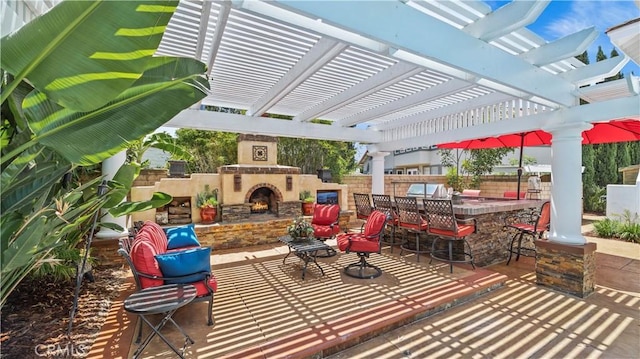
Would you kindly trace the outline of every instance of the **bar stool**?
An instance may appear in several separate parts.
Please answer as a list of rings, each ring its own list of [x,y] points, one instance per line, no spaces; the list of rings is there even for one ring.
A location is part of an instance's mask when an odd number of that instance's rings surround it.
[[[395,201],[398,215],[398,228],[403,230],[403,238],[400,255],[405,251],[416,253],[417,262],[419,262],[419,257],[421,253],[429,253],[428,246],[427,244],[426,250],[420,250],[420,234],[422,233],[427,234],[427,222],[419,211],[417,199],[414,197],[395,197]],[[409,243],[407,236],[408,231],[415,234],[415,244],[413,248],[408,245]]]
[[[549,229],[550,221],[550,201],[545,201],[541,207],[539,213],[524,213],[519,218],[519,222],[505,224],[505,228],[508,230],[512,230],[514,233],[510,241],[508,250],[509,254],[507,265],[509,264],[513,254],[516,253],[516,260],[518,262],[520,255],[534,257],[536,252],[534,243],[523,243],[523,238],[526,234],[531,240],[531,242],[537,238],[542,238],[544,232]],[[517,245],[514,247],[517,238]]]
[[[382,212],[386,215],[388,219],[385,225],[390,228],[390,235],[388,241],[383,241],[382,243],[390,245],[390,250],[393,254],[393,246],[396,245],[395,240],[395,234],[398,224],[398,220],[396,211],[394,207],[394,203],[389,195],[372,194],[372,198],[374,209]]]
[[[434,199],[423,199],[424,208],[427,215],[428,226],[427,233],[437,236],[432,245],[430,264],[434,258],[450,264],[450,273],[453,273],[453,263],[470,263],[475,271],[471,248],[465,237],[472,233],[476,233],[476,220],[472,218],[464,220],[457,219],[454,214],[452,200]],[[447,249],[436,249],[436,244],[439,240],[443,240],[447,241]],[[454,242],[462,242],[462,251],[454,254]]]
[[[356,218],[363,221],[360,232],[362,233],[367,220],[373,209],[370,198],[369,194],[357,193],[353,193],[356,210]]]

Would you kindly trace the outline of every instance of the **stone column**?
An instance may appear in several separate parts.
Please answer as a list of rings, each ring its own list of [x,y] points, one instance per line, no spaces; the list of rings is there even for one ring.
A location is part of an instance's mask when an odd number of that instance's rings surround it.
[[[596,271],[595,255],[596,245],[592,243],[587,243],[581,232],[582,202],[582,179],[581,174],[582,132],[592,127],[589,123],[574,123],[547,129],[552,134],[551,213],[551,221],[548,239],[536,240],[536,282],[540,285],[583,298],[588,296],[594,292]]]
[[[124,232],[117,232],[107,228],[101,227],[99,232],[96,234],[96,238],[109,239],[116,239],[127,235],[127,216],[115,217],[111,216],[105,209],[100,222],[105,222],[114,223],[124,228]],[[126,151],[122,151],[117,154],[107,159],[102,162],[102,174],[106,180],[111,180],[121,166],[126,160]]]
[[[384,194],[384,157],[390,154],[387,152],[371,152],[370,155],[372,158],[372,194]]]

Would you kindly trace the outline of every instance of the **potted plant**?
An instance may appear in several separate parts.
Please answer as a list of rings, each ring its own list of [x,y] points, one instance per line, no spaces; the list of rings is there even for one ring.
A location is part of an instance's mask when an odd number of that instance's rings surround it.
[[[217,195],[218,189],[211,190],[208,184],[204,186],[204,191],[198,193],[196,197],[196,203],[200,210],[200,215],[202,223],[213,223],[217,215],[217,208],[218,202]]]
[[[306,191],[301,191],[299,196],[301,201],[302,201],[302,211],[303,215],[312,215],[313,213],[313,207],[315,199],[308,190],[304,190]]]
[[[293,221],[287,228],[287,233],[291,236],[293,240],[302,240],[313,237],[314,229],[312,225],[302,217],[296,217]]]

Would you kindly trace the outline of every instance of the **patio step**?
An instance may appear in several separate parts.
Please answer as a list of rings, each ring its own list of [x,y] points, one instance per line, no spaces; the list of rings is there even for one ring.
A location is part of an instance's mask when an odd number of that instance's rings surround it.
[[[327,321],[301,330],[295,333],[280,337],[270,341],[221,356],[228,359],[297,358],[324,358],[361,343],[394,329],[401,327],[478,297],[503,286],[507,279],[505,275],[478,267],[472,274],[462,278],[425,291],[376,306],[340,318]]]

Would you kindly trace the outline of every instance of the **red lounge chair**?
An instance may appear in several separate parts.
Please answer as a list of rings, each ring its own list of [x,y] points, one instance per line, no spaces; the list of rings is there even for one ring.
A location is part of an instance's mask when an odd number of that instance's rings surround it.
[[[347,265],[344,269],[345,274],[352,277],[364,279],[376,278],[382,274],[382,270],[378,267],[366,261],[370,253],[376,253],[380,254],[382,235],[388,216],[384,213],[376,210],[371,213],[367,220],[363,233],[344,233],[337,236],[338,248],[346,253],[356,252],[360,261]]]
[[[340,231],[339,221],[340,211],[339,205],[335,204],[328,205],[320,204],[315,204],[311,223],[314,230],[314,237],[319,240],[324,241],[335,237]],[[332,248],[328,248],[326,255],[318,255],[318,257],[328,257],[336,255],[336,251]]]

